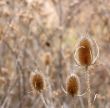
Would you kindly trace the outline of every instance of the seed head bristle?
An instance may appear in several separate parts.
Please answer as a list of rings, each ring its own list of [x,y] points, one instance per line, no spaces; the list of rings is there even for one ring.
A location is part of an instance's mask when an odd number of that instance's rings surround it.
[[[31,83],[32,87],[35,92],[41,92],[44,88],[44,80],[43,75],[42,75],[39,73],[34,73],[31,77]]]
[[[66,87],[67,93],[72,96],[74,96],[78,94],[79,92],[79,87],[80,89],[79,84],[79,80],[78,76],[77,76],[73,74],[74,75],[70,75],[68,79],[67,78]]]
[[[80,64],[84,66],[88,66],[91,65],[92,61],[92,46],[88,38],[84,37],[83,40],[82,38],[79,44],[79,46],[78,55]]]

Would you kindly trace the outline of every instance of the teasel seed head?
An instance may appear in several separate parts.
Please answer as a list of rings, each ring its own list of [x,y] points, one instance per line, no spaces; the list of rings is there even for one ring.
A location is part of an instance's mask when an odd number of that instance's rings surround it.
[[[78,53],[79,61],[81,65],[88,66],[92,64],[92,57],[93,59],[92,54],[92,47],[90,42],[88,38],[84,37],[83,40],[82,38],[79,44],[79,48]]]
[[[74,74],[70,75],[67,79],[66,85],[66,89],[68,94],[74,97],[76,95],[78,95],[80,87],[79,80],[78,76],[77,76]]]
[[[39,93],[43,91],[45,83],[43,75],[39,73],[32,73],[31,78],[31,84],[32,88],[34,91]]]
[[[96,61],[99,56],[99,48],[95,40],[87,36],[85,36],[81,38],[78,43],[75,49],[74,58],[76,63],[80,66],[85,66],[87,70],[88,66],[95,64]],[[95,52],[96,51],[98,52]]]
[[[46,52],[44,55],[44,64],[47,66],[51,64],[52,60],[51,53],[50,52]]]

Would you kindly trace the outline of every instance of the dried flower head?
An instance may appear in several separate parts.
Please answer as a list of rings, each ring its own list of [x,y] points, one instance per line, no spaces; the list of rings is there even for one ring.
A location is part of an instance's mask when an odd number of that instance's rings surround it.
[[[44,54],[44,63],[46,66],[51,64],[52,59],[51,54],[52,53],[48,52]]]
[[[87,67],[92,64],[94,64],[96,60],[99,55],[99,48],[98,47],[96,42],[94,41],[96,40],[90,40],[90,38],[88,37],[85,37],[81,38],[81,40],[79,42],[74,55],[75,61],[76,61],[78,65],[86,66]],[[94,59],[94,54],[93,43],[95,43],[96,45],[97,51],[97,55]],[[76,59],[76,55],[77,53],[78,60]]]
[[[44,88],[44,80],[43,75],[42,75],[39,73],[33,73],[31,76],[31,85],[34,91],[37,92],[41,92]]]
[[[70,78],[67,78],[66,87],[67,93],[72,96],[74,96],[78,94],[79,92],[79,87],[80,89],[79,84],[79,80],[78,76],[77,76],[74,74],[73,74],[68,77]]]
[[[90,66],[88,65],[92,64],[92,47],[90,41],[89,42],[88,38],[84,38],[80,41],[79,45],[80,49],[79,47],[78,53],[79,61],[81,65],[83,65]]]

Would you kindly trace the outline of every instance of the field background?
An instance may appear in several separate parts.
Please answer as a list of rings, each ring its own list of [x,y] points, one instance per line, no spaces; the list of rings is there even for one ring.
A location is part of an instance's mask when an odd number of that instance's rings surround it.
[[[48,79],[51,86],[51,96],[49,96],[48,84],[46,88],[43,93],[44,99],[52,103],[53,108],[83,108],[77,96],[73,98],[67,95],[62,91],[61,86],[65,87],[66,79],[70,73],[75,73],[79,76],[81,83],[81,93],[84,93],[86,90],[86,83],[84,71],[83,67],[77,67],[75,63],[73,58],[75,45],[82,36],[87,35],[91,38],[95,39],[99,47],[100,51],[100,55],[95,64],[89,67],[90,74],[91,80],[90,79],[92,92],[91,99],[92,97],[93,108],[110,108],[110,0],[0,0],[0,108],[45,108],[39,94],[33,94],[30,84],[30,77],[31,73],[37,69]],[[87,108],[87,99],[86,95],[81,97],[84,108]],[[48,67],[45,64],[45,58],[48,53],[50,56],[50,63]],[[97,46],[93,45],[94,52],[95,51]],[[49,74],[45,74],[48,68]],[[95,95],[97,97],[93,103]],[[48,107],[51,108],[51,106]]]

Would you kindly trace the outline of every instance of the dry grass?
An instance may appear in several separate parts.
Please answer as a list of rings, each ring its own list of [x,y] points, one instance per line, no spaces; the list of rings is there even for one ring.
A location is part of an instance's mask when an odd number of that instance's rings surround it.
[[[80,35],[84,35],[87,33],[88,35],[96,40],[100,50],[100,56],[95,65],[89,68],[90,75],[91,91],[92,91],[91,96],[93,108],[110,108],[110,73],[110,62],[109,64],[110,56],[110,22],[110,4],[109,0],[77,0],[79,1],[73,0],[36,0],[0,0],[0,108],[44,108],[44,104],[41,100],[40,96],[29,93],[31,89],[30,81],[29,81],[31,73],[37,69],[44,75],[46,79],[47,87],[43,93],[43,96],[49,106],[56,108],[62,108],[60,107],[69,108],[81,108],[82,105],[77,97],[73,98],[64,94],[62,87],[62,85],[65,89],[65,81],[68,76],[72,73],[77,74],[80,79],[81,83],[81,93],[84,93],[86,90],[86,81],[84,71],[84,69],[75,66],[75,62],[73,58],[73,52],[75,44],[80,37]],[[81,96],[85,108],[87,108],[87,99],[86,95]],[[95,44],[91,46],[95,49]],[[95,50],[93,55],[96,55]],[[96,97],[94,102],[94,97]]]

